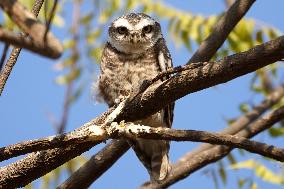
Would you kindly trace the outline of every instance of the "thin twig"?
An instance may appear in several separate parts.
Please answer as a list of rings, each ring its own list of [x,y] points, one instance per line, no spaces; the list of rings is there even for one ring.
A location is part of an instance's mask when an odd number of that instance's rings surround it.
[[[17,61],[17,59],[21,51],[21,48],[15,47],[14,47],[7,62],[5,66],[1,72],[0,77],[0,97],[4,89],[6,83],[13,68]],[[32,8],[32,13],[37,17],[44,1],[45,0],[36,0]]]
[[[6,59],[7,53],[9,48],[9,44],[5,43],[4,46],[4,47],[1,58],[0,63],[0,74],[1,72],[1,71],[3,67],[4,63]]]
[[[76,1],[75,0],[74,5],[72,20],[72,27],[71,25],[73,37],[72,35],[74,44],[71,49],[71,60],[73,61],[71,64],[71,68],[70,72],[71,72],[77,68],[77,64],[79,55],[78,44],[79,46],[79,35],[80,13],[81,15],[80,8],[81,2]],[[68,82],[66,88],[66,89],[63,106],[63,111],[61,119],[59,124],[57,127],[57,133],[62,133],[64,132],[67,125],[68,118],[70,107],[71,109],[71,101],[73,94],[74,79],[73,81]],[[53,15],[56,8],[57,0],[56,0],[54,4],[52,9],[50,19],[48,20],[52,20],[52,13]]]
[[[54,0],[54,2],[51,10],[49,19],[46,21],[46,30],[44,36],[44,41],[48,40],[47,39],[47,34],[50,29],[51,23],[55,15],[56,10],[58,2],[58,0]]]
[[[13,48],[9,58],[2,71],[1,70],[0,79],[0,94],[1,96],[3,91],[8,78],[11,73],[13,68],[16,63],[21,50],[21,48],[15,48],[17,47]]]

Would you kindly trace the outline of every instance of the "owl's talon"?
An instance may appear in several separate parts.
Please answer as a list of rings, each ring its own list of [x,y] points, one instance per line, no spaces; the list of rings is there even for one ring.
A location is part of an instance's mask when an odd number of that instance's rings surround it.
[[[151,84],[152,83],[151,80],[147,80],[147,79],[143,81],[140,87],[140,91],[138,92],[144,92]]]
[[[125,96],[120,95],[119,97],[114,100],[115,104],[117,104],[117,105],[124,101],[127,97]]]

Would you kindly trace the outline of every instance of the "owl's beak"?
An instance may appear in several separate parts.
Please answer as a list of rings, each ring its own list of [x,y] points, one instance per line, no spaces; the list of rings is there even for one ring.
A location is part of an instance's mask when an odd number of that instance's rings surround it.
[[[131,36],[131,41],[132,43],[136,43],[140,42],[140,37],[138,33],[132,33]]]

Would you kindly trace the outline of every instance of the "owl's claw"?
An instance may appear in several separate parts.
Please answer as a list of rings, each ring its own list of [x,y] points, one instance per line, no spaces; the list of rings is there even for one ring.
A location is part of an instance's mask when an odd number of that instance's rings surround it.
[[[128,97],[120,95],[119,97],[114,100],[115,104],[119,105],[117,104],[119,104],[127,98]]]

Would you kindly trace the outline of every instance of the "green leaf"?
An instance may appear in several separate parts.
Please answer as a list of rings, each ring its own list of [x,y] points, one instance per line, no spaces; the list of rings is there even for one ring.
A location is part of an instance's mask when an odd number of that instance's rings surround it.
[[[205,21],[203,25],[204,29],[204,36],[207,37],[211,32],[213,27],[216,23],[218,18],[220,17],[216,16],[213,15],[213,16],[208,17]]]
[[[65,40],[64,39],[63,44],[64,49],[69,49],[73,48],[76,44],[75,40],[71,39],[67,39],[69,40]]]
[[[127,0],[126,6],[126,10],[131,10],[136,6],[137,2],[134,0]]]
[[[88,55],[92,58],[96,60],[95,62],[97,63],[101,61],[99,61],[102,53],[102,47],[94,47],[90,49],[88,53]]]
[[[183,43],[184,43],[186,47],[190,52],[192,50],[191,47],[190,41],[189,34],[188,32],[183,30],[181,33]]]
[[[276,78],[278,77],[277,71],[279,70],[277,69],[278,67],[277,63],[274,64],[270,64],[268,67],[270,68],[270,73],[271,71],[272,77],[273,75],[275,79]]]
[[[74,68],[76,69],[72,69],[71,72],[65,75],[59,76],[55,79],[55,82],[60,85],[64,85],[69,83],[73,81],[79,77],[81,73],[81,69],[79,68]]]
[[[30,183],[23,188],[25,189],[32,189],[33,187],[33,182]]]
[[[248,181],[248,179],[238,179],[238,187],[239,189],[243,188],[243,187]]]
[[[258,187],[256,183],[254,182],[253,182],[250,187],[250,189],[258,189]]]
[[[53,19],[52,22],[52,24],[58,27],[64,27],[65,23],[65,19],[64,21],[63,17],[59,16],[61,15],[56,14]]]
[[[193,19],[192,24],[190,29],[190,33],[191,37],[197,41],[197,43],[201,43],[203,39],[202,27],[203,21],[204,23],[204,18],[201,16],[195,16]]]
[[[83,83],[84,84],[80,84],[78,88],[76,89],[72,95],[69,100],[69,103],[72,103],[76,101],[81,95],[85,88],[85,84]]]
[[[243,103],[239,105],[239,108],[242,113],[247,113],[250,109],[248,104],[244,103]]]
[[[262,44],[264,42],[263,37],[263,32],[264,31],[260,30],[256,32],[256,45]]]
[[[97,38],[101,35],[102,31],[102,30],[100,27],[99,29],[95,29],[97,30],[91,32],[87,34],[86,39],[87,43],[92,44],[94,44]]]
[[[283,136],[284,134],[284,127],[275,128],[273,127],[269,129],[269,133],[272,137],[276,137]]]
[[[231,154],[233,153],[229,153],[227,156],[228,161],[229,159],[230,164],[235,164],[236,162],[236,161],[233,155]]]
[[[250,159],[250,160],[245,161],[234,164],[229,167],[232,169],[250,169],[254,171],[255,175],[259,177],[263,180],[274,184],[283,185],[284,183],[284,176],[280,173],[281,174],[277,174],[273,172],[269,169],[254,159]]]
[[[90,24],[90,23],[94,17],[94,13],[92,12],[91,12],[87,14],[82,17],[81,16],[80,22],[81,24],[86,25]]]
[[[223,183],[224,184],[228,183],[227,182],[227,176],[225,171],[223,167],[220,167],[218,171],[220,176]]]
[[[229,35],[227,39],[230,49],[235,52],[239,52],[238,41],[240,41],[237,33],[233,30]]]
[[[270,40],[273,39],[277,38],[278,37],[278,33],[273,29],[270,28],[265,30]]]

